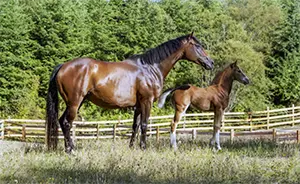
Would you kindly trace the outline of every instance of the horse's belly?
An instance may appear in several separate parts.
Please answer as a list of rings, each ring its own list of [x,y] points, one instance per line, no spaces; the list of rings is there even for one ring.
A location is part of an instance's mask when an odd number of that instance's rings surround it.
[[[131,107],[135,106],[136,102],[136,95],[129,91],[124,90],[122,93],[122,91],[118,91],[117,89],[113,91],[107,90],[100,90],[102,89],[94,91],[88,96],[88,99],[95,104],[101,107],[108,108],[120,108]]]
[[[202,100],[204,101],[201,101],[197,103],[193,102],[195,103],[192,103],[191,107],[192,105],[192,107],[200,110],[207,111],[211,110],[211,105],[210,101],[206,100]]]

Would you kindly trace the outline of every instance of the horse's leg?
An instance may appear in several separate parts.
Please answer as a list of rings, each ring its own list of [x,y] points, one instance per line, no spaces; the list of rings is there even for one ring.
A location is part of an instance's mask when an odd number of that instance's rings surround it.
[[[68,123],[66,119],[66,116],[68,109],[67,107],[63,114],[59,119],[60,126],[64,136],[65,148],[66,149],[68,147],[66,137],[66,124]]]
[[[72,152],[74,148],[74,144],[72,138],[71,140],[70,131],[72,127],[72,124],[76,116],[78,109],[78,105],[73,105],[71,106],[67,106],[66,110],[65,111],[61,117],[59,121],[61,126],[62,131],[63,131],[65,143],[65,150],[67,153],[71,153]]]
[[[132,130],[133,128],[132,133],[132,134],[130,142],[129,147],[133,147],[135,141],[136,135],[140,126],[141,116],[141,110],[140,108],[136,108],[134,112],[134,116]]]
[[[140,145],[141,149],[146,149],[146,140],[147,126],[150,115],[151,108],[152,104],[152,100],[146,99],[148,100],[144,100],[141,104],[141,136]]]
[[[223,114],[223,110],[219,108],[220,109],[215,108],[214,115],[214,123],[213,132],[213,136],[210,141],[211,146],[215,147],[214,143],[216,143],[216,146],[217,150],[221,150],[220,143],[220,134],[221,122]]]
[[[177,149],[176,134],[176,130],[178,123],[183,115],[184,115],[186,110],[187,110],[188,106],[182,106],[176,105],[175,109],[176,109],[175,115],[173,120],[172,121],[171,125],[170,140],[170,146],[174,148],[175,152]]]
[[[88,95],[86,95],[81,102],[79,106],[77,112],[77,116],[82,120],[80,121],[84,121],[84,117],[82,115],[81,117],[80,111],[79,111],[85,101],[88,97]]]

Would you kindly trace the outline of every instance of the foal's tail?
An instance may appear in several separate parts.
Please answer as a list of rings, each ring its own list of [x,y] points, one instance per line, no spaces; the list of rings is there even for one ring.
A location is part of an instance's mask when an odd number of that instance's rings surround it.
[[[166,99],[168,95],[178,89],[182,90],[186,90],[190,88],[190,85],[186,84],[186,85],[179,86],[174,88],[170,88],[163,92],[159,98],[158,103],[158,107],[161,108],[163,107]]]
[[[58,91],[57,87],[56,78],[58,72],[63,65],[61,64],[56,66],[50,78],[48,90],[47,100],[46,111],[46,143],[48,150],[54,150],[57,148],[58,138]]]

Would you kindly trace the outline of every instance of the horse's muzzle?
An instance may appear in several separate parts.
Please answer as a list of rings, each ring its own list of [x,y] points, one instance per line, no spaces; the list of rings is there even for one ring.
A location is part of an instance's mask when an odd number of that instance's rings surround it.
[[[202,61],[201,64],[206,70],[212,70],[214,67],[214,61],[208,57],[201,58]]]
[[[244,78],[243,79],[243,84],[246,85],[250,83],[250,80],[246,77]]]

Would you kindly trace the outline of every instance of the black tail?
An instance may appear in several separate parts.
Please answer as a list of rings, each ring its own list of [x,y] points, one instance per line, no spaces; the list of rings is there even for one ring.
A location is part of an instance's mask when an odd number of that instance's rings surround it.
[[[57,148],[58,138],[58,92],[56,80],[56,76],[58,72],[63,65],[61,64],[56,66],[50,78],[48,90],[47,100],[46,119],[46,143],[48,150],[54,150]]]
[[[190,85],[181,85],[183,86],[179,86],[174,88],[170,88],[163,92],[161,96],[159,98],[158,103],[158,107],[161,108],[163,107],[167,96],[174,91],[178,89],[182,90],[186,90],[190,88]]]

